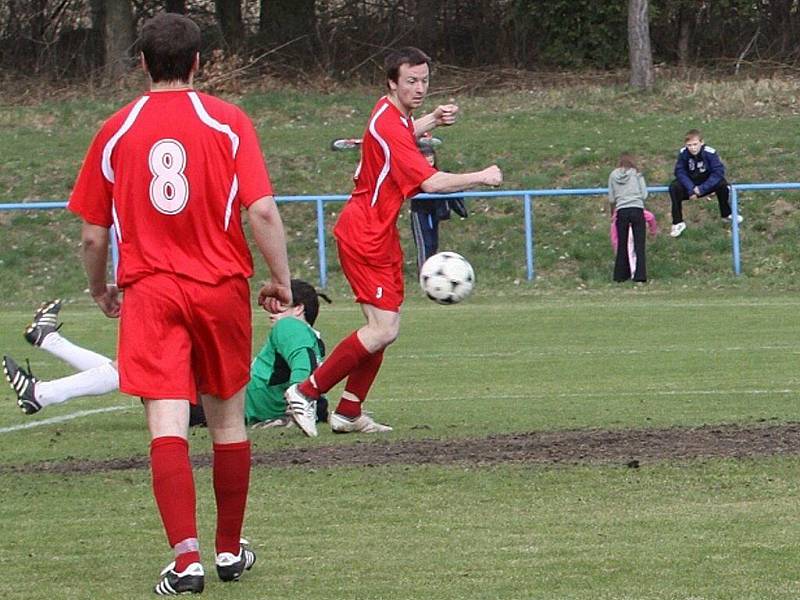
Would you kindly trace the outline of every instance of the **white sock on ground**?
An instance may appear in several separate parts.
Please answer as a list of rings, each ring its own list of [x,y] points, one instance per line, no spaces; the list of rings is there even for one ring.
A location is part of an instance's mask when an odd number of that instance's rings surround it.
[[[74,344],[57,332],[51,332],[42,341],[41,348],[45,350],[79,370],[83,371],[104,365],[112,361],[111,359],[102,355]]]
[[[119,388],[119,373],[109,361],[102,365],[88,369],[73,375],[50,381],[40,381],[36,383],[34,394],[37,401],[43,406],[61,403],[76,397],[83,396],[100,395],[112,392]]]

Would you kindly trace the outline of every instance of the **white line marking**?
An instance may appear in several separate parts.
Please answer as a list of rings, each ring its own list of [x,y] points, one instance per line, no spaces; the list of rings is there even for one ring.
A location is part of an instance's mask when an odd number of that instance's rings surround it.
[[[114,406],[111,407],[81,411],[60,416],[44,419],[9,427],[0,428],[0,434],[18,431],[37,427],[47,425],[64,422],[78,418],[95,414],[131,409],[131,406]]]
[[[436,402],[458,401],[503,400],[530,400],[559,398],[563,399],[574,398],[633,397],[637,398],[659,396],[701,396],[724,395],[749,395],[754,396],[774,394],[779,395],[800,395],[800,390],[786,389],[767,390],[763,389],[750,389],[746,390],[645,390],[639,392],[620,392],[616,391],[598,392],[544,393],[516,394],[497,393],[492,395],[470,396],[436,397]],[[411,401],[430,402],[431,397],[405,397],[395,397],[381,398],[379,402],[407,402]]]

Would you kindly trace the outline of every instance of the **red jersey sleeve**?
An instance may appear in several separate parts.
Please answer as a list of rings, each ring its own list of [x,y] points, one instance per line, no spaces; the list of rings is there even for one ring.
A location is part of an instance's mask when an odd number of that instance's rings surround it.
[[[390,159],[391,163],[389,172],[397,187],[401,192],[403,198],[411,197],[420,191],[422,183],[438,171],[430,165],[417,146],[416,140],[410,130],[403,127],[398,123],[387,126],[387,131],[383,132],[384,138],[390,146]]]
[[[238,195],[242,206],[247,207],[261,198],[273,195],[273,190],[266,165],[262,155],[258,138],[256,131],[250,119],[242,111],[240,115],[241,123],[239,129],[239,146],[235,161],[238,184]]]
[[[103,149],[108,139],[108,127],[104,125],[96,135],[88,150],[69,198],[67,208],[90,224],[106,227],[110,227],[113,223],[112,212],[113,184],[104,176],[102,166],[102,155]]]

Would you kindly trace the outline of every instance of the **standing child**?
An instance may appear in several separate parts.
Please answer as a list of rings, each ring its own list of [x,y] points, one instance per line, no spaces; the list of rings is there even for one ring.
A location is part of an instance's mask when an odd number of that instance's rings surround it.
[[[671,201],[672,225],[670,233],[672,237],[679,237],[686,228],[682,212],[682,202],[716,194],[721,218],[728,221],[732,220],[729,200],[729,185],[725,178],[725,167],[715,149],[704,144],[702,133],[696,129],[692,129],[685,134],[685,146],[679,151],[674,170],[676,179],[670,184],[669,191]],[[737,215],[737,222],[741,223],[743,219],[741,215]]]
[[[616,217],[616,222],[618,242],[613,277],[615,282],[626,281],[631,278],[631,268],[628,256],[628,242],[629,230],[633,231],[634,252],[636,256],[636,264],[633,278],[635,282],[646,282],[647,278],[645,245],[646,223],[644,213],[644,202],[648,195],[646,183],[643,176],[639,171],[632,156],[624,152],[619,158],[618,167],[611,172],[608,183],[608,193],[609,201],[615,209],[612,218]]]
[[[449,220],[453,211],[462,218],[466,218],[468,214],[463,199],[459,197],[455,197],[444,200],[415,198],[410,201],[412,235],[417,252],[417,265],[418,271],[429,257],[438,252],[439,242],[439,223],[443,220]],[[432,145],[419,143],[419,150],[431,166],[438,168],[436,152]]]

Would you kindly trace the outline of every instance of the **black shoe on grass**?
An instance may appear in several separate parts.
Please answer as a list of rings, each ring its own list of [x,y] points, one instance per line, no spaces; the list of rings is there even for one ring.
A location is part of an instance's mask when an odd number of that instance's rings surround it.
[[[254,552],[248,548],[248,543],[243,539],[240,545],[240,551],[238,556],[226,552],[217,554],[215,561],[218,576],[224,582],[237,581],[245,571],[251,569],[256,560],[256,556]]]
[[[199,562],[191,563],[182,573],[177,573],[174,569],[176,563],[172,562],[161,572],[161,578],[154,588],[155,595],[165,596],[192,593],[201,593],[204,588],[204,571],[202,566]]]

